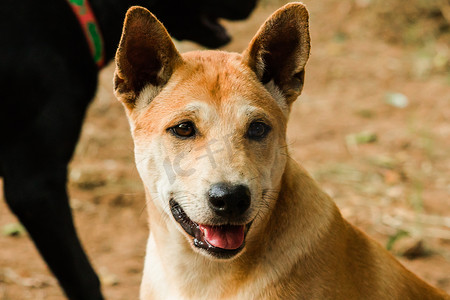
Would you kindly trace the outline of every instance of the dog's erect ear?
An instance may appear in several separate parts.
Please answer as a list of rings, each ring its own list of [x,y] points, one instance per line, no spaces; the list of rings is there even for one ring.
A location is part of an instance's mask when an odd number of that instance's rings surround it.
[[[244,53],[244,61],[254,71],[261,82],[265,85],[272,81],[281,92],[289,105],[299,96],[303,87],[304,75],[305,66],[309,57],[310,49],[310,40],[308,24],[308,13],[304,5],[300,3],[290,3],[276,11],[262,26]]]
[[[130,8],[126,15],[122,35],[115,58],[116,68],[114,82],[114,88],[116,96],[129,107],[133,108],[137,97],[144,87],[151,85],[157,90],[166,84],[172,74],[174,69],[182,62],[182,58],[176,49],[167,31],[157,18],[146,9],[142,7],[135,6]]]

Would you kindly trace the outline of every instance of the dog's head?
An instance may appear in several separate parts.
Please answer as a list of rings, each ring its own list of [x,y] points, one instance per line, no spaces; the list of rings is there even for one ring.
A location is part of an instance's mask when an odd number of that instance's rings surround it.
[[[231,39],[225,27],[220,23],[219,19],[240,20],[247,18],[256,6],[257,0],[222,0],[172,1],[152,1],[151,10],[164,21],[165,26],[174,38],[181,40],[189,39],[210,48],[216,48],[227,44]]]
[[[301,3],[291,3],[278,10],[266,21],[243,54],[214,51],[202,51],[179,54],[162,24],[146,8],[134,7],[128,11],[121,40],[116,57],[115,94],[124,104],[130,123],[135,145],[135,160],[147,192],[159,213],[165,216],[164,221],[177,227],[187,238],[193,249],[211,257],[220,258],[233,258],[245,247],[246,235],[252,236],[253,227],[262,226],[275,203],[287,159],[286,140],[286,124],[292,102],[300,95],[303,85],[305,66],[309,56],[310,46],[307,11]]]

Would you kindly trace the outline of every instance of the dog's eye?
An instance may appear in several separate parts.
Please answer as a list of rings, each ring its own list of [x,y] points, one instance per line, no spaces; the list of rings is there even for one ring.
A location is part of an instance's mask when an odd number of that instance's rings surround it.
[[[258,140],[263,138],[267,135],[271,128],[266,124],[260,121],[255,121],[257,122],[252,122],[249,127],[247,132],[247,136],[251,139]]]
[[[195,135],[195,131],[194,124],[191,122],[184,122],[170,128],[174,135],[185,138],[194,136]]]

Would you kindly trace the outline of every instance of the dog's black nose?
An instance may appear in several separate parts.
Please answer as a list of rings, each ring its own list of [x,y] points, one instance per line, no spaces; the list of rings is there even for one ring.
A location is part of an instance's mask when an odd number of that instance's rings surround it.
[[[212,185],[208,193],[209,199],[209,205],[212,210],[218,215],[224,217],[238,217],[245,213],[250,206],[251,198],[250,191],[248,187],[244,185],[233,185],[226,183],[218,183],[213,185]]]

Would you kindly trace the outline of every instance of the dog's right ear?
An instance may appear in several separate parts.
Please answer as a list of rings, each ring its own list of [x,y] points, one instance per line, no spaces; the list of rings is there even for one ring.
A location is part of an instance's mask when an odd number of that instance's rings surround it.
[[[134,108],[136,99],[144,88],[150,85],[157,91],[161,89],[167,82],[177,66],[182,63],[182,59],[171,39],[167,31],[154,15],[144,8],[135,5],[128,10],[125,20],[121,38],[115,59],[116,67],[114,79],[114,90],[116,97],[124,103],[130,109]],[[156,95],[156,91],[151,94]]]
[[[262,26],[244,53],[244,62],[254,71],[258,78],[266,87],[271,83],[278,89],[277,94],[281,93],[286,102],[290,106],[295,99],[299,96],[303,87],[305,66],[309,57],[310,52],[309,19],[308,12],[303,4],[299,3],[289,3],[272,14]]]

